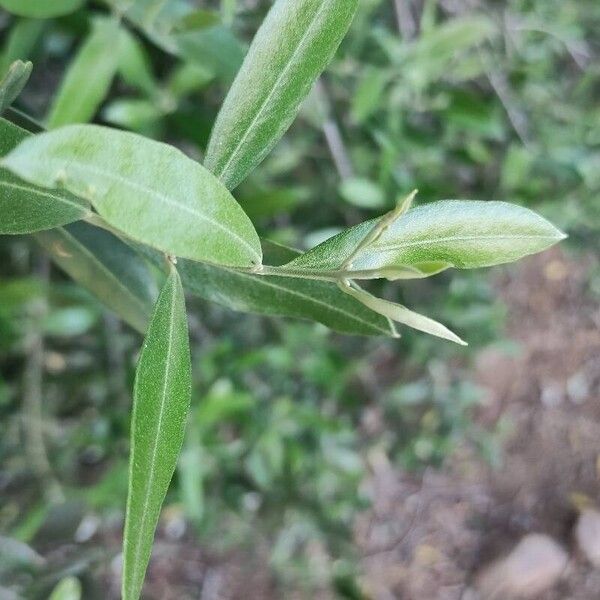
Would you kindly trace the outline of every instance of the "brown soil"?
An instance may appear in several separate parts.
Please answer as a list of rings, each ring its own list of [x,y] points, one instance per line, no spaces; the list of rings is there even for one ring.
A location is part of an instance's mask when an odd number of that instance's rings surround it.
[[[577,515],[576,505],[582,501],[600,502],[600,310],[586,292],[590,261],[567,257],[558,250],[527,261],[498,281],[498,289],[509,309],[509,334],[520,343],[520,354],[514,358],[493,350],[479,356],[476,372],[477,381],[487,390],[487,402],[478,419],[491,427],[501,419],[508,422],[511,430],[504,444],[503,465],[492,469],[466,447],[452,457],[442,471],[428,472],[418,481],[401,476],[381,456],[374,466],[373,489],[374,507],[357,527],[357,538],[364,551],[365,588],[378,600],[458,600],[465,597],[476,573],[487,563],[513,547],[524,534],[535,531],[550,534],[572,553],[573,558],[563,581],[539,600],[595,600],[600,597],[600,573],[589,567],[573,547],[572,532]]]
[[[564,546],[572,558],[562,581],[538,600],[597,600],[600,596],[600,572],[592,569],[573,545],[573,527],[577,517],[576,505],[583,500],[600,503],[600,310],[587,290],[592,259],[565,256],[559,249],[523,262],[520,267],[506,272],[497,282],[497,289],[509,308],[509,336],[520,344],[517,356],[490,349],[479,356],[474,377],[486,391],[487,401],[476,419],[491,430],[501,421],[508,425],[500,466],[492,467],[467,446],[456,452],[442,469],[430,470],[419,477],[407,476],[391,465],[385,455],[370,455],[372,508],[356,524],[356,542],[362,553],[362,586],[372,600],[466,600],[480,569],[515,546],[522,536],[531,532],[547,533]],[[172,560],[176,548],[159,539],[149,573],[149,599],[201,598],[205,600],[268,600],[281,597],[272,582],[266,565],[267,547],[252,554],[236,554],[211,560],[192,544],[183,550],[189,561]],[[326,593],[310,595],[311,599],[333,597]],[[303,595],[286,594],[285,598],[304,599]],[[178,541],[176,554],[181,558],[182,546]],[[194,567],[188,573],[185,564]]]

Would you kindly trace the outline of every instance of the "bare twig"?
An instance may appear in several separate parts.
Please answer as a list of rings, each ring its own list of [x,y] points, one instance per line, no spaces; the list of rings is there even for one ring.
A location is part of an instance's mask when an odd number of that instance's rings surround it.
[[[316,84],[315,91],[326,115],[322,128],[328,147],[338,173],[341,179],[347,179],[354,176],[354,170],[342,136],[340,128],[332,112],[331,105],[325,85],[320,79]]]
[[[414,38],[417,32],[417,26],[410,4],[409,0],[394,0],[394,6],[397,18],[398,28],[404,40],[409,41]]]
[[[517,106],[512,96],[509,84],[504,74],[493,66],[489,56],[484,51],[480,50],[479,54],[489,82],[503,106],[507,114],[509,120],[514,130],[521,141],[527,148],[531,143],[527,115]]]

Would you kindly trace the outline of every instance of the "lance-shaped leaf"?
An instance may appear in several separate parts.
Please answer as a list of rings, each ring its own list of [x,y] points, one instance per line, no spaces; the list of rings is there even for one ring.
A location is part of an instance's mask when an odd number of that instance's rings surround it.
[[[370,272],[379,277],[410,277],[405,268],[415,269],[415,277],[427,276],[449,267],[465,269],[484,267],[510,262],[546,249],[565,238],[564,234],[542,217],[527,208],[502,202],[446,200],[414,208],[387,226],[375,240],[361,249],[351,261],[350,271],[364,274]],[[291,262],[288,266],[316,270],[337,270],[353,255],[355,250],[372,230],[376,219],[358,225],[333,237]]]
[[[155,531],[161,508],[177,463],[183,442],[186,420],[191,394],[191,369],[188,333],[183,290],[177,271],[173,268],[159,296],[141,353],[136,373],[131,431],[129,486],[123,547],[122,600],[138,600],[151,551]]]
[[[31,62],[24,62],[18,59],[9,67],[8,71],[0,83],[0,114],[13,103],[13,102],[19,95],[25,86],[29,79],[33,66]]]
[[[261,162],[289,127],[312,85],[330,61],[349,27],[357,6],[357,0],[277,0],[256,35],[250,49],[219,114],[212,133],[205,161],[206,166],[231,189],[241,182],[251,170]]]
[[[69,67],[52,106],[48,119],[48,127],[52,129],[71,123],[83,123],[91,120],[107,94],[117,69],[120,55],[119,48],[121,41],[119,23],[113,19],[98,18],[93,21],[92,31],[79,50]]]
[[[6,40],[3,44],[2,55],[0,58],[0,71],[4,71],[8,69],[13,62],[17,60],[25,60],[29,59],[45,28],[46,22],[38,19],[19,19],[12,23],[10,29],[7,33]]]
[[[78,198],[64,191],[48,190],[31,184],[20,179],[5,169],[0,168],[0,234],[18,234],[29,233],[55,227],[75,221],[85,217],[90,211],[87,204]],[[29,136],[28,132],[0,117],[0,156],[4,156]]]
[[[271,316],[281,316],[303,319],[318,322],[336,331],[352,335],[387,336],[396,337],[395,327],[389,320],[344,293],[333,283],[284,277],[260,276],[186,260],[180,259],[177,266],[186,291],[235,311],[246,312]],[[263,247],[266,258],[271,264],[279,264],[299,255],[298,251],[263,240]],[[145,247],[140,248],[143,254],[158,267],[164,264],[164,258],[157,252]]]
[[[34,18],[51,18],[61,16],[73,12],[83,5],[85,0],[0,0],[0,6],[15,15]]]
[[[173,147],[130,133],[93,125],[74,125],[32,137],[22,143],[2,161],[3,165],[32,183],[56,188],[61,186],[90,202],[107,222],[133,239],[176,256],[230,266],[248,267],[260,264],[262,256],[259,239],[250,220],[222,183],[203,167]]]
[[[431,335],[452,341],[460,345],[466,345],[468,344],[442,324],[430,318],[415,312],[399,304],[375,297],[357,286],[347,283],[345,284],[340,284],[340,289],[374,311],[389,318],[394,321]]]
[[[195,20],[196,11],[188,3],[175,0],[164,2],[138,0],[121,7],[127,19],[144,32],[146,36],[165,51],[180,57],[187,62],[194,63],[212,72],[227,81],[233,80],[244,58],[244,48],[229,28],[217,23],[211,26],[191,29],[182,28],[182,24]]]
[[[145,332],[157,294],[155,281],[145,261],[131,248],[117,237],[107,231],[90,225],[84,222],[79,222],[65,227],[61,227],[36,234],[35,239],[50,255],[53,261],[72,278],[91,292],[104,304],[130,325],[142,333]]]

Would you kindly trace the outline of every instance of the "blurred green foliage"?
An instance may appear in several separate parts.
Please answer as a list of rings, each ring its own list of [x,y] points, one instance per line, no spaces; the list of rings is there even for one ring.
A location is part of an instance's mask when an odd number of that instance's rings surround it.
[[[510,2],[408,1],[414,22],[398,24],[392,1],[366,0],[336,59],[303,108],[302,115],[268,160],[240,187],[238,198],[264,235],[305,249],[333,234],[340,223],[351,225],[393,206],[398,195],[419,187],[419,202],[458,197],[508,200],[535,207],[571,234],[571,249],[597,244],[600,227],[600,70],[599,53],[600,5],[594,0],[514,0]],[[195,384],[187,439],[168,503],[180,510],[200,542],[219,551],[268,542],[273,570],[284,589],[309,590],[333,579],[352,598],[353,520],[369,502],[364,486],[370,453],[378,449],[407,471],[440,464],[460,444],[471,443],[492,462],[499,462],[498,433],[475,427],[471,414],[484,398],[468,376],[472,352],[492,343],[508,353],[516,349],[501,336],[505,312],[484,276],[453,273],[397,286],[381,284],[383,296],[425,308],[470,338],[471,350],[464,350],[409,332],[400,341],[355,339],[332,334],[321,326],[237,314],[195,299],[190,308]],[[91,599],[110,555],[95,538],[45,559],[35,552],[71,539],[84,515],[98,517],[106,524],[118,517],[125,498],[129,394],[140,336],[114,320],[95,300],[51,267],[29,238],[0,238],[0,532],[12,541],[0,547],[11,559],[1,560],[0,585],[31,597],[63,597],[78,586],[63,576],[80,574]],[[134,14],[118,45],[119,63],[108,101],[102,106],[97,120],[176,143],[192,156],[202,156],[219,103],[269,2],[211,2],[214,12],[198,12],[168,35]],[[19,107],[43,121],[69,62],[105,5],[94,2],[58,20],[37,21],[0,14],[3,71],[15,58],[32,59],[36,68]],[[316,569],[310,555],[316,543],[326,558]],[[57,510],[66,497],[70,510]]]

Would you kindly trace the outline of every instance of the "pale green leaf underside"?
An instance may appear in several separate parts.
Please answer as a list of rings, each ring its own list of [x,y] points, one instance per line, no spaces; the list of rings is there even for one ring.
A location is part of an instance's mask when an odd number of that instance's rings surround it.
[[[53,261],[72,278],[87,289],[121,318],[141,333],[145,332],[157,294],[155,281],[145,261],[131,248],[117,237],[106,231],[82,222],[37,233],[34,237],[50,255]]]
[[[341,284],[341,290],[355,298],[366,306],[395,322],[400,323],[417,330],[438,337],[454,342],[460,345],[468,345],[462,339],[442,324],[428,317],[415,312],[402,305],[379,298],[378,298],[355,286]]]
[[[277,0],[271,9],[254,39],[246,58],[222,107],[214,127],[207,151],[205,165],[231,189],[237,186],[253,168],[261,162],[285,132],[297,114],[301,103],[309,92],[312,85],[330,61],[349,27],[358,4],[357,0]]]
[[[136,374],[131,432],[129,487],[123,548],[122,600],[138,600],[142,586],[162,505],[172,478],[183,442],[186,420],[191,394],[191,370],[189,344],[183,290],[177,272],[173,268],[158,298],[141,353]]]
[[[87,204],[78,198],[66,192],[49,190],[33,185],[20,179],[5,169],[0,168],[0,234],[21,234],[30,233],[66,224],[83,218],[90,212]],[[28,132],[0,117],[0,156],[4,156],[29,136]]]
[[[52,188],[64,187],[75,195],[89,200],[105,221],[135,240],[176,256],[228,266],[249,267],[260,264],[262,257],[259,239],[250,220],[225,187],[206,169],[173,147],[130,133],[93,125],[73,125],[29,138],[6,157],[2,164],[30,182]]]
[[[391,224],[372,244],[361,250],[352,261],[351,271],[378,271],[394,279],[394,270],[410,266],[427,275],[449,267],[465,269],[484,267],[510,262],[546,249],[566,237],[546,220],[529,209],[503,202],[446,200],[414,208]],[[293,267],[317,270],[335,270],[340,268],[372,228],[376,219],[358,225],[333,237],[288,264]]]
[[[118,66],[120,38],[120,27],[117,21],[112,19],[96,18],[93,23],[92,31],[78,51],[68,69],[55,98],[48,119],[48,127],[52,129],[72,123],[84,123],[92,120],[98,108],[107,95]]]

